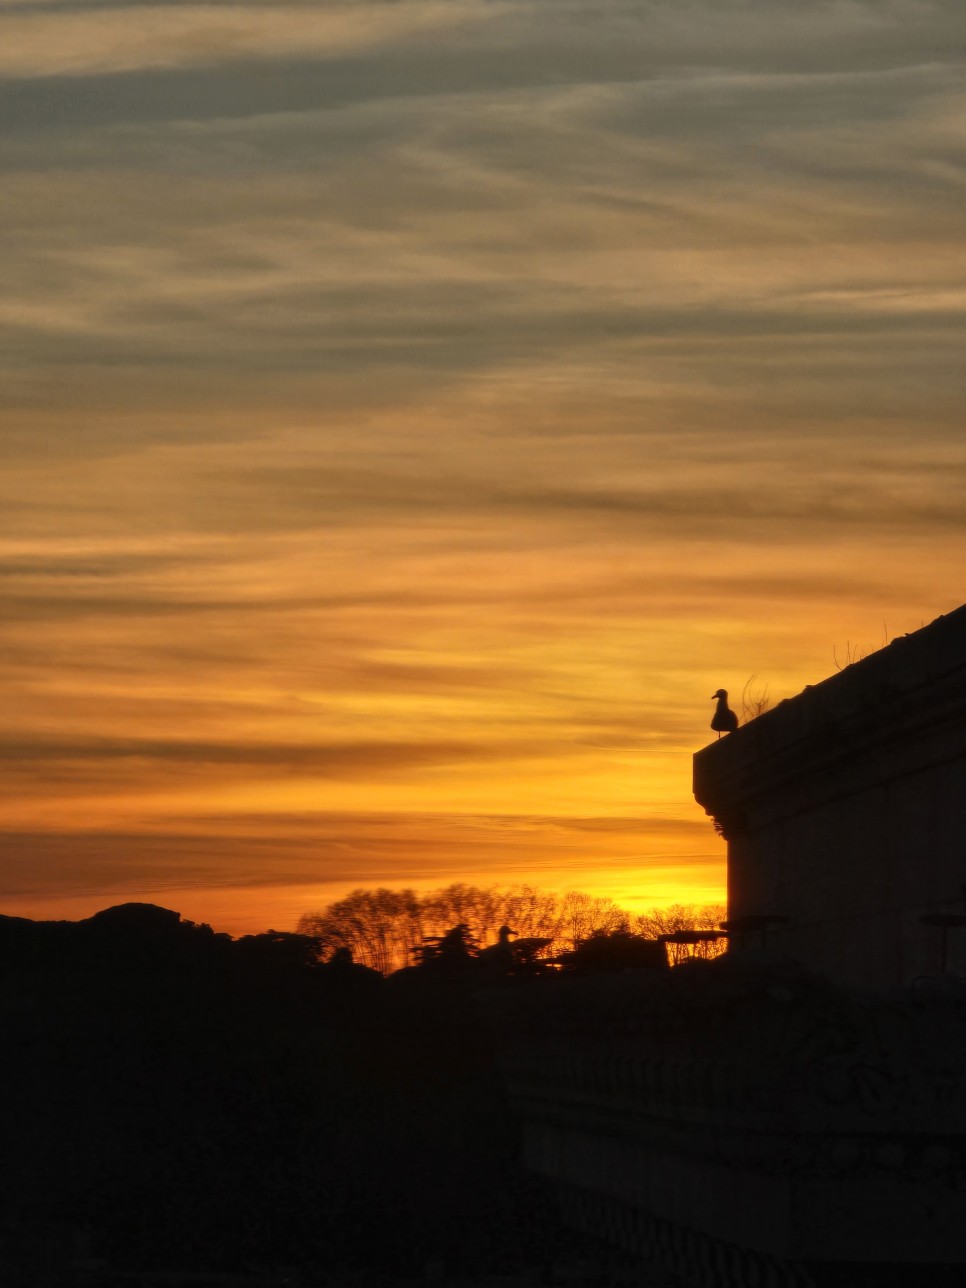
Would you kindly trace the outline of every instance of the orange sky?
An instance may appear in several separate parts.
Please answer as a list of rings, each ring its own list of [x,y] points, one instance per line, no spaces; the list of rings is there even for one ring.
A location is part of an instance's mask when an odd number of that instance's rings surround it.
[[[340,5],[0,5],[0,147],[2,476],[0,480],[1,912],[76,917],[126,899],[149,899],[233,932],[280,927],[354,886],[525,881],[610,895],[632,908],[722,897],[724,848],[690,794],[690,755],[710,738],[711,693],[723,684],[736,700],[750,676],[778,702],[847,660],[958,606],[964,597],[964,472],[963,11],[943,4],[834,3],[817,16],[796,4],[436,0]]]

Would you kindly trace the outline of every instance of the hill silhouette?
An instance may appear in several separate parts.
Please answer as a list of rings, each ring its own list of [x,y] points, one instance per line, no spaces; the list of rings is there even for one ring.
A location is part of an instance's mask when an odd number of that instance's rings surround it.
[[[546,1200],[517,1167],[518,1133],[494,1064],[491,1041],[461,986],[420,988],[418,971],[403,988],[342,957],[320,966],[309,937],[275,932],[234,940],[151,904],[127,903],[73,924],[0,917],[0,1001],[5,1039],[2,1092],[5,1117],[0,1253],[9,1285],[69,1282],[79,1265],[105,1283],[123,1270],[242,1272],[256,1266],[297,1266],[319,1281],[336,1272],[419,1278],[428,1264],[479,1273],[541,1263],[578,1239],[559,1228]]]

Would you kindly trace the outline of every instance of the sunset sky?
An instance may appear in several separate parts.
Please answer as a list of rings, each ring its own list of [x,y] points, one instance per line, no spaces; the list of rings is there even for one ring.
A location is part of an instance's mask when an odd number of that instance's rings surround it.
[[[1,912],[74,918],[129,899],[154,901],[234,933],[279,927],[357,886],[527,881],[610,896],[632,909],[723,897],[725,848],[691,795],[691,754],[708,741],[715,688],[769,690],[773,703],[966,600],[966,4],[952,0],[417,0],[279,3],[0,0],[0,425]]]

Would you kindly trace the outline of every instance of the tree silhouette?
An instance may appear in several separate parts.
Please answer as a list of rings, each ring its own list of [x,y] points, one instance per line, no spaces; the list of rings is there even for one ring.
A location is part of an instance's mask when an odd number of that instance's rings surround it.
[[[359,888],[322,910],[306,913],[298,920],[298,933],[316,938],[324,951],[330,954],[341,948],[349,949],[355,962],[387,974],[409,961],[413,950],[422,942],[425,934],[422,903],[414,891],[408,888],[397,890],[381,887],[373,890]]]
[[[639,914],[634,920],[634,929],[649,939],[656,939],[660,936],[679,932],[716,931],[727,915],[726,907],[720,904],[698,905],[674,904],[662,909],[654,908],[647,913]],[[727,950],[727,939],[707,940],[695,945],[669,944],[668,949],[673,965],[693,955],[709,959],[719,956]]]
[[[677,905],[636,917],[609,898],[572,890],[562,895],[527,884],[477,886],[466,883],[455,883],[419,894],[412,889],[361,888],[322,909],[306,913],[298,921],[298,933],[311,939],[328,959],[340,948],[350,951],[354,961],[386,975],[409,965],[424,944],[441,938],[455,927],[465,925],[469,941],[482,947],[496,943],[500,926],[508,926],[519,941],[544,939],[548,945],[540,950],[541,958],[572,951],[594,934],[635,933],[650,938],[679,930],[714,929],[726,915],[723,907],[698,908],[692,905]],[[724,947],[714,945],[702,948],[700,953],[715,956]]]
[[[441,935],[426,937],[421,945],[413,951],[418,966],[440,969],[464,968],[478,957],[479,945],[467,923],[459,923]]]

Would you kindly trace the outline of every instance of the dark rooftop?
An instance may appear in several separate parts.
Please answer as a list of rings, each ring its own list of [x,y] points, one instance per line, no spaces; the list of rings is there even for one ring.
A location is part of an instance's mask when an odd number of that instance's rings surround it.
[[[919,630],[902,637],[773,708],[697,752],[694,757],[694,795],[707,811],[718,816],[720,806],[757,790],[772,790],[778,782],[800,775],[805,763],[828,765],[844,755],[854,756],[870,748],[913,737],[917,729],[946,722],[962,725],[966,715],[966,609],[964,605]]]

